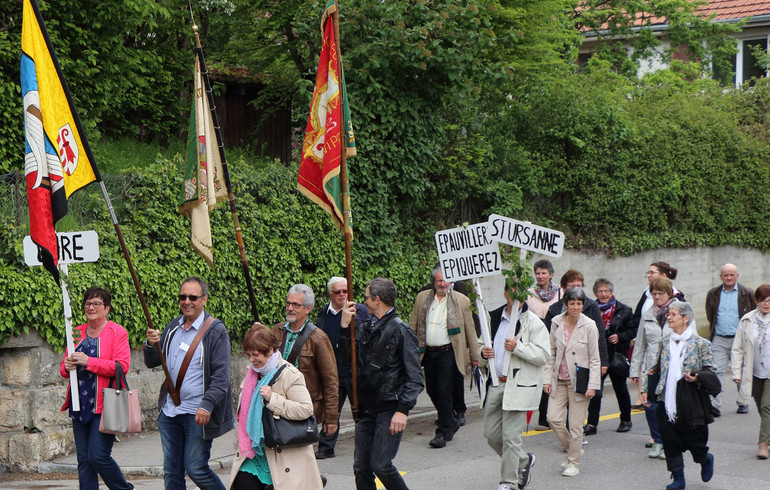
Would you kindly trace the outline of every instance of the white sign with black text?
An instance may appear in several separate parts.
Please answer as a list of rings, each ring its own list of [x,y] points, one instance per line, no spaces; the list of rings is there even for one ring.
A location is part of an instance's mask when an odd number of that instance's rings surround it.
[[[464,227],[450,229],[436,232],[435,237],[440,266],[446,281],[450,282],[501,274],[502,266],[498,244],[487,238],[487,223],[480,223]]]
[[[538,226],[528,222],[523,222],[492,213],[488,219],[486,230],[488,240],[503,243],[519,248],[554,257],[561,257],[563,250],[565,238],[562,232]]]
[[[98,234],[94,231],[80,231],[76,232],[65,232],[57,233],[58,255],[58,264],[66,264],[93,262],[98,261],[100,255],[99,253]],[[23,240],[23,246],[25,262],[28,266],[35,266],[42,265],[38,256],[39,252],[39,248],[32,240],[30,236],[26,236]]]

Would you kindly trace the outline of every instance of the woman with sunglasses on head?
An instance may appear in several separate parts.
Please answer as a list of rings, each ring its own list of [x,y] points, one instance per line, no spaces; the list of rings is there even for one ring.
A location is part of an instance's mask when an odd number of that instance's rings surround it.
[[[770,444],[770,285],[764,284],[757,288],[755,292],[757,308],[743,316],[740,321],[733,343],[731,365],[734,381],[739,387],[741,399],[748,401],[750,395],[755,400],[760,417],[760,423],[757,458],[762,459],[768,459],[768,444]]]
[[[69,409],[69,415],[72,420],[78,467],[79,489],[84,490],[99,490],[99,475],[109,489],[114,490],[135,488],[124,477],[118,465],[110,455],[116,435],[100,433],[99,428],[103,405],[103,392],[116,373],[116,362],[119,362],[124,372],[128,373],[131,357],[127,332],[123,327],[107,319],[111,306],[111,293],[99,287],[91,287],[84,294],[83,305],[87,323],[76,327],[74,352],[66,351],[60,366],[61,377],[69,379],[74,369],[77,374],[80,411],[73,410],[70,397],[71,391],[68,385],[67,396],[62,411]]]
[[[304,420],[313,413],[313,403],[305,384],[304,376],[296,367],[282,359],[279,349],[280,344],[273,330],[256,323],[245,335],[241,348],[249,361],[249,367],[241,387],[241,393],[236,411],[238,424],[236,437],[238,450],[232,464],[230,490],[259,490],[270,488],[277,490],[307,489],[312,490],[322,489],[324,485],[316,461],[312,444],[296,447],[274,449],[266,448],[262,423],[262,411],[269,410],[272,414],[292,420]]]

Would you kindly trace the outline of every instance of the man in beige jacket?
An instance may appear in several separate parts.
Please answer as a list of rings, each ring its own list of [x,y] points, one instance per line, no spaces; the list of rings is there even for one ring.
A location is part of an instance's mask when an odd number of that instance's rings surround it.
[[[447,441],[451,441],[460,424],[453,413],[453,386],[456,373],[468,374],[470,365],[477,366],[479,362],[477,346],[478,341],[470,308],[470,300],[463,294],[450,290],[450,283],[446,282],[440,268],[436,266],[431,275],[431,288],[418,294],[411,315],[409,323],[417,335],[425,376],[426,389],[438,413],[438,425],[435,436],[430,442],[430,446],[436,448],[444,448]]]

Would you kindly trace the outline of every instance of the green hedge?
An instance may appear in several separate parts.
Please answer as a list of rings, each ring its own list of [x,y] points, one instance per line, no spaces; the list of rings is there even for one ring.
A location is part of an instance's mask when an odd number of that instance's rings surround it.
[[[177,293],[181,280],[188,275],[200,275],[210,283],[211,291],[207,309],[226,323],[234,342],[239,342],[252,319],[228,205],[222,203],[211,215],[215,267],[213,271],[192,250],[189,240],[189,221],[176,211],[177,190],[181,181],[177,169],[181,160],[179,156],[171,160],[160,158],[149,168],[131,174],[130,182],[120,194],[111,196],[156,328],[161,328],[178,313]],[[326,303],[325,284],[331,275],[344,275],[344,241],[326,214],[296,191],[296,170],[274,162],[250,165],[241,160],[231,165],[240,220],[261,321],[268,324],[283,320],[286,291],[291,284],[304,282],[316,291],[318,307]],[[7,215],[0,220],[0,292],[0,343],[34,326],[50,344],[60,350],[65,344],[60,290],[48,273],[39,267],[29,268],[23,262],[21,240],[28,232],[26,226],[15,228]],[[100,237],[100,260],[96,263],[71,265],[69,282],[75,324],[84,322],[81,305],[82,292],[92,285],[102,285],[113,293],[112,319],[128,329],[131,344],[137,348],[144,340],[147,326],[113,227],[98,188],[93,185],[73,195],[71,205],[79,223],[69,222],[72,229],[95,229]],[[435,255],[431,249],[424,250],[406,236],[395,243],[379,243],[376,237],[358,235],[353,241],[354,283],[357,300],[361,300],[366,281],[380,274],[393,279],[400,292],[399,309],[408,315],[415,294],[426,281]],[[379,244],[378,262],[358,248],[365,242]]]

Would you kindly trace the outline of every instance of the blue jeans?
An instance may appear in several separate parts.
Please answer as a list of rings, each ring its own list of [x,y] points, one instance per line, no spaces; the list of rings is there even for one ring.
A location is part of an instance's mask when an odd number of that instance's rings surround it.
[[[409,490],[398,471],[392,463],[392,459],[396,456],[403,431],[393,436],[390,432],[390,425],[394,412],[389,411],[375,414],[365,414],[361,416],[355,427],[355,438],[354,471],[357,490],[376,490],[375,475],[379,478],[386,490]]]
[[[645,414],[648,425],[650,431],[650,435],[655,443],[662,444],[662,440],[659,428],[658,420],[656,412],[657,402],[648,401],[650,407],[644,406]]]
[[[158,420],[158,427],[161,438],[164,460],[164,482],[166,490],[182,490],[186,489],[185,480],[185,472],[201,490],[226,490],[219,477],[209,467],[208,463],[212,441],[202,439],[203,431],[201,426],[196,424],[194,415],[186,414],[168,417],[162,411]]]
[[[111,456],[111,450],[116,436],[109,434],[102,434],[99,430],[101,416],[99,413],[86,424],[73,419],[73,429],[78,465],[79,489],[84,490],[99,490],[99,484],[98,477],[100,476],[108,488],[114,490],[123,490],[132,489],[133,485],[126,481],[119,466]]]

